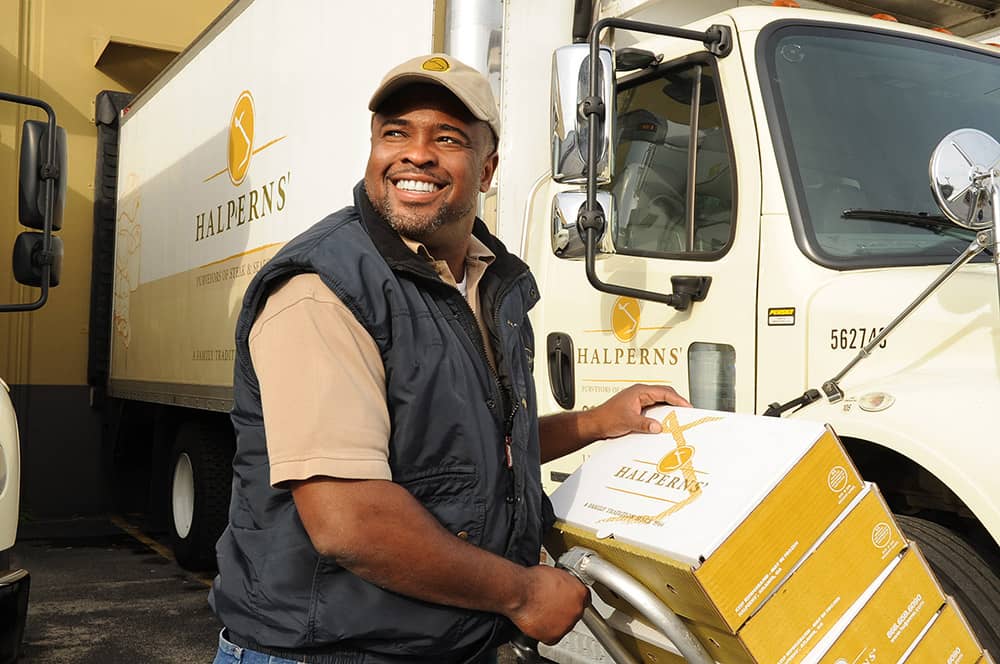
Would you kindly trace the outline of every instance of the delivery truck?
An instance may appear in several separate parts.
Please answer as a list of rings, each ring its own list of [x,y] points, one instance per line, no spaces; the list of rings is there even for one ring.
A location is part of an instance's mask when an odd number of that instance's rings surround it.
[[[995,47],[977,45],[933,31],[903,27],[888,20],[745,6],[678,28],[656,22],[606,17],[596,24],[616,33],[599,76],[589,70],[590,48],[561,48],[554,57],[552,178],[540,182],[526,219],[549,215],[551,226],[526,223],[525,254],[547,299],[534,318],[538,345],[545,344],[547,365],[535,368],[539,392],[565,407],[589,405],[633,380],[671,384],[689,395],[696,407],[799,417],[827,422],[838,432],[865,479],[876,481],[909,537],[919,541],[949,594],[957,596],[982,640],[995,650],[998,626],[996,464],[1000,459],[976,422],[977,404],[996,403],[998,287],[992,210],[965,184],[979,168],[991,178],[998,151],[984,82],[997,67]],[[547,478],[558,483],[580,458],[549,465]],[[584,278],[594,287],[586,296],[567,286]],[[955,218],[953,198],[963,202],[966,214]]]
[[[227,413],[232,400],[233,325],[248,281],[285,241],[350,200],[351,185],[362,177],[368,146],[368,96],[382,74],[400,60],[429,51],[447,51],[488,73],[499,95],[503,127],[498,177],[482,202],[482,217],[531,265],[544,297],[534,312],[536,385],[541,413],[594,406],[633,381],[671,385],[702,408],[797,417],[832,423],[864,478],[874,482],[989,648],[997,650],[1000,621],[1000,467],[987,420],[1000,400],[997,287],[986,252],[962,266],[884,339],[880,334],[977,235],[941,221],[928,182],[928,160],[943,136],[964,126],[1000,136],[993,105],[1000,96],[1000,50],[929,28],[942,23],[966,34],[995,27],[990,11],[917,2],[864,3],[874,9],[895,8],[910,24],[844,11],[861,6],[852,2],[800,3],[827,12],[750,2],[409,2],[373,1],[345,8],[316,1],[237,0],[142,93],[105,117],[103,139],[120,150],[99,165],[100,218],[95,218],[95,266],[90,371],[113,457],[126,469],[113,480],[118,491],[145,494],[151,507],[163,506],[178,560],[187,567],[211,566],[215,539],[227,520],[233,436]],[[592,187],[605,221],[592,227],[589,256],[577,216],[587,197],[582,105],[600,112],[607,129]],[[644,25],[604,31],[606,70],[600,95],[584,94],[589,69],[557,48],[585,39],[598,20],[629,19]],[[553,488],[590,452],[544,467],[545,481]],[[861,352],[867,358],[842,377],[841,370]],[[830,397],[809,391],[832,382]]]
[[[0,103],[39,108],[47,117],[46,121],[31,119],[24,121],[20,134],[17,175],[18,221],[31,230],[17,234],[12,253],[12,269],[14,280],[26,287],[21,301],[0,303],[0,315],[16,315],[36,310],[46,304],[50,289],[60,283],[62,258],[62,239],[53,233],[61,229],[63,207],[66,191],[66,133],[57,123],[54,111],[45,101],[0,91]],[[30,572],[17,566],[10,553],[16,539],[19,516],[20,488],[20,444],[18,423],[7,385],[0,376],[0,664],[13,663],[17,658],[26,622],[30,583]]]

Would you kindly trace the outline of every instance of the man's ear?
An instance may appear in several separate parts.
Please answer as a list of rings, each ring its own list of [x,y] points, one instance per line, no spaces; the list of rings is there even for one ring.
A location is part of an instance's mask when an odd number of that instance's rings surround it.
[[[489,192],[493,177],[498,166],[499,157],[497,152],[495,151],[484,160],[482,169],[480,187],[480,191],[484,193]]]

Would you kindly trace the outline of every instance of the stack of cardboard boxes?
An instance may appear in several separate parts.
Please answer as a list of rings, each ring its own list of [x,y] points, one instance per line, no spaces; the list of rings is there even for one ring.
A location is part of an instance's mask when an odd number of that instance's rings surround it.
[[[954,603],[947,599],[915,543],[906,541],[875,485],[864,483],[832,431],[820,424],[700,410],[662,407],[647,413],[663,422],[662,434],[628,436],[605,445],[551,495],[559,521],[548,542],[549,553],[557,556],[574,545],[587,547],[634,576],[681,617],[716,661],[725,663],[796,664],[948,663],[988,661]],[[617,609],[610,620],[629,649],[645,663],[680,662],[676,649],[641,620],[625,600],[598,585],[600,597]]]

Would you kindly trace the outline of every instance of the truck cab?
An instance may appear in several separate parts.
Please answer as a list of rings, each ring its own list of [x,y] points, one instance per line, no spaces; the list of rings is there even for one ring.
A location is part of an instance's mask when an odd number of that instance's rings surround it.
[[[998,49],[930,30],[849,14],[743,6],[683,26],[692,33],[721,33],[727,45],[616,27],[606,57],[618,65],[601,97],[609,119],[591,169],[604,219],[588,260],[582,215],[587,192],[584,154],[589,142],[576,137],[588,127],[577,110],[589,60],[567,64],[557,52],[553,72],[553,176],[538,186],[529,206],[525,253],[545,296],[534,317],[536,347],[546,358],[535,367],[541,412],[594,406],[633,381],[671,385],[700,408],[763,414],[771,404],[797,403],[784,415],[831,423],[866,479],[877,482],[910,538],[919,540],[949,591],[970,609],[984,645],[996,649],[1000,635],[1000,493],[996,482],[1000,461],[983,418],[1000,401],[997,273],[987,250],[958,269],[883,339],[879,334],[975,240],[977,233],[943,221],[929,183],[928,159],[944,136],[966,126],[1000,137]],[[587,457],[588,451],[543,467],[543,480],[553,487]],[[861,360],[827,393],[815,392],[858,356]]]

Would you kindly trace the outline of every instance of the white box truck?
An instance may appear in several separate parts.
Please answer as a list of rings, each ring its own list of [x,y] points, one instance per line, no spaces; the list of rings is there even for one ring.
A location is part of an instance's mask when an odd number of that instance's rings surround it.
[[[212,564],[214,541],[226,520],[233,439],[229,422],[234,322],[246,283],[283,242],[348,201],[351,185],[362,177],[368,139],[367,97],[384,71],[408,56],[444,49],[489,73],[499,92],[504,131],[496,188],[484,197],[483,216],[532,267],[544,297],[532,315],[536,335],[536,380],[542,413],[593,406],[634,381],[670,384],[700,407],[760,414],[830,380],[960,254],[975,234],[940,221],[927,176],[930,151],[950,131],[967,125],[1000,136],[1000,50],[959,37],[854,13],[740,5],[764,3],[647,1],[363,2],[237,0],[150,87],[106,120],[105,141],[121,150],[103,165],[98,189],[115,198],[102,228],[106,261],[95,268],[95,283],[104,285],[106,343],[93,359],[109,398],[102,405],[118,457],[144,457],[150,468],[149,495],[164,496],[178,560],[192,567]],[[832,423],[864,477],[875,482],[990,648],[1000,646],[1000,463],[988,417],[1000,402],[1000,347],[995,276],[986,257],[962,266],[837,386],[832,399],[805,397],[792,415]],[[589,280],[576,217],[585,189],[563,175],[581,163],[583,136],[569,134],[576,125],[579,69],[549,68],[555,49],[585,36],[604,17],[643,20],[654,28],[605,32],[618,66],[603,99],[615,127],[600,193],[609,223],[596,241]],[[965,10],[947,24],[965,28],[990,13],[898,0],[864,6],[903,11],[921,26]],[[678,25],[726,38],[722,47],[663,31]],[[545,480],[558,483],[579,463],[580,456],[544,468]]]

